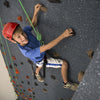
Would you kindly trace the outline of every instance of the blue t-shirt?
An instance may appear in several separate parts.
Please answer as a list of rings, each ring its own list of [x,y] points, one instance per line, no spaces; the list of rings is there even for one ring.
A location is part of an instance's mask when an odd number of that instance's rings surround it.
[[[33,61],[34,61],[35,64],[37,61],[41,61],[44,57],[45,56],[45,52],[40,53],[40,48],[41,44],[40,43],[36,38],[31,32],[32,31],[32,27],[31,26],[28,26],[24,27],[23,31],[25,32],[28,38],[28,42],[29,40],[28,44],[24,45],[26,46],[21,46],[19,43],[18,46],[23,55],[27,57]]]

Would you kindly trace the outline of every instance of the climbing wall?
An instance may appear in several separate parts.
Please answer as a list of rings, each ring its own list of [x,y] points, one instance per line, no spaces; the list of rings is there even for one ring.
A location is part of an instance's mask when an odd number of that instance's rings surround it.
[[[79,83],[78,80],[78,73],[81,71],[85,71],[87,68],[92,58],[91,53],[95,52],[95,50],[97,46],[100,41],[100,33],[99,35],[100,30],[99,26],[100,18],[100,0],[59,0],[62,2],[58,3],[52,3],[47,0],[21,0],[27,12],[32,19],[35,4],[40,3],[41,3],[46,6],[48,10],[47,12],[43,12],[41,11],[39,12],[37,29],[42,35],[42,39],[44,40],[45,44],[51,41],[61,34],[65,29],[70,27],[74,29],[76,36],[67,38],[60,42],[57,46],[47,52],[51,55],[56,58],[61,58],[66,60],[69,64],[68,77],[71,81]],[[1,34],[0,43],[0,48],[4,57],[7,66],[5,66],[9,72],[10,77],[14,87],[19,99],[17,100],[69,100],[74,95],[74,91],[72,91],[68,89],[64,89],[62,83],[63,81],[61,76],[60,69],[54,69],[50,68],[46,69],[46,73],[45,82],[43,83],[39,83],[34,77],[31,61],[27,58],[24,57],[19,50],[16,44],[14,44],[4,39],[2,35],[2,27],[0,27],[0,36]],[[26,16],[18,1],[19,0],[0,0],[0,16],[2,20],[3,25],[8,22],[16,22],[20,24],[23,29],[25,25],[26,26],[30,24],[26,21]],[[35,35],[34,31],[31,32]],[[42,70],[41,69],[41,74],[43,74]],[[34,66],[34,71],[35,69],[35,64]]]

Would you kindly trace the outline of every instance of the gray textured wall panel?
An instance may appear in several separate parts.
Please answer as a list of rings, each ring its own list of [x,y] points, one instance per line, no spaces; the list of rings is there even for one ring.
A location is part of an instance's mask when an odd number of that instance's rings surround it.
[[[45,5],[48,9],[47,13],[41,12],[40,12],[39,16],[38,25],[37,27],[39,31],[42,35],[44,41],[47,43],[54,39],[58,36],[67,28],[71,27],[75,30],[76,36],[67,38],[62,41],[55,47],[52,50],[48,51],[54,57],[53,53],[54,51],[60,54],[60,58],[62,58],[68,61],[69,63],[69,80],[71,80],[78,83],[78,81],[77,77],[79,72],[81,71],[85,71],[91,60],[88,56],[86,52],[90,50],[94,50],[98,47],[97,46],[100,41],[100,24],[99,26],[100,18],[100,1],[98,0],[61,0],[61,3],[51,3],[47,1],[49,0],[22,0],[22,2],[26,10],[31,18],[33,15],[34,9],[34,5],[38,3],[41,3]],[[16,89],[20,92],[18,93],[24,93],[23,97],[28,97],[28,95],[31,99],[34,95],[35,96],[35,100],[60,100],[61,97],[65,100],[72,97],[74,93],[74,92],[68,89],[64,89],[62,86],[62,80],[60,72],[60,69],[51,69],[53,68],[46,69],[46,76],[45,81],[48,85],[47,87],[44,83],[40,83],[35,80],[32,74],[32,69],[30,64],[28,63],[27,58],[24,57],[21,53],[17,47],[17,45],[13,44],[8,41],[8,43],[11,53],[11,55],[16,57],[16,60],[13,60],[14,65],[13,67],[18,69],[20,73],[18,75],[17,73],[18,81],[18,85],[16,80],[14,77],[15,75],[13,70],[11,66],[10,70],[12,79],[13,80],[17,83],[14,84]],[[19,4],[18,0],[8,0],[10,4],[9,8],[5,7],[3,4],[5,0],[0,0],[0,16],[2,19],[3,24],[11,21],[18,22],[23,27],[30,24],[26,22],[26,16],[21,7]],[[4,47],[6,51],[6,55],[8,60],[9,65],[11,65],[11,63],[6,44],[4,39],[3,38]],[[17,16],[22,16],[23,21],[21,22],[17,20]],[[51,75],[55,75],[56,79],[56,80],[51,79]],[[28,88],[33,89],[32,92],[35,92],[35,94],[28,91]],[[43,88],[49,90],[45,93],[43,92]],[[37,82],[38,86],[34,86],[34,82]],[[22,96],[19,96],[19,100],[22,100]],[[2,32],[2,28],[0,26],[0,33]],[[2,47],[0,45],[0,49],[3,51]],[[26,79],[26,76],[29,76],[29,79]],[[21,85],[24,87],[19,87],[19,85]]]

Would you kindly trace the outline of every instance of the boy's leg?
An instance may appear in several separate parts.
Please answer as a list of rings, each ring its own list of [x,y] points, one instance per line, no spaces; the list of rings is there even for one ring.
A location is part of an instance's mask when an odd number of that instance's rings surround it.
[[[40,82],[44,82],[43,76],[42,78],[39,73],[42,68],[42,65],[40,68],[40,66],[36,68],[35,75],[38,81]]]
[[[66,61],[59,59],[55,59],[51,57],[47,57],[47,62],[48,62],[46,66],[47,67],[57,68],[61,68],[61,72],[64,83],[64,87],[63,85],[64,88],[68,88],[72,90],[76,90],[78,85],[79,84],[73,83],[68,81],[67,77],[68,65]]]
[[[68,66],[67,62],[63,60],[63,63],[61,67],[61,72],[64,83],[67,83],[68,82],[67,78],[67,74]]]
[[[44,67],[40,66],[42,67],[37,67],[35,73],[38,74],[39,74],[40,70]]]

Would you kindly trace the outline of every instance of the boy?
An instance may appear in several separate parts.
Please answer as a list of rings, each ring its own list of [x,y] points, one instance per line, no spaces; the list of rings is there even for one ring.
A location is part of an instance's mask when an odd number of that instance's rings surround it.
[[[32,28],[31,26],[26,26],[22,31],[22,29],[19,24],[12,22],[8,23],[7,23],[4,28],[2,32],[4,37],[14,43],[17,43],[19,48],[23,55],[29,58],[33,61],[34,61],[34,62],[38,68],[36,68],[36,76],[38,81],[43,82],[44,82],[44,80],[39,74],[40,71],[43,66],[44,62],[45,52],[46,51],[52,48],[57,45],[60,41],[67,37],[74,35],[70,33],[74,32],[71,30],[73,29],[67,29],[59,36],[55,39],[49,43],[45,45],[41,46],[39,41],[33,36],[31,32]],[[67,73],[68,65],[66,61],[59,59],[55,59],[49,56],[47,56],[47,62],[46,67],[61,68],[61,72],[64,83],[64,88],[69,88],[73,90],[76,90],[77,88],[77,84],[69,82],[68,83],[67,77]],[[34,16],[33,14],[32,23],[35,27],[37,23],[38,12],[40,11],[40,10],[42,6],[43,5],[38,4],[36,6],[35,4]]]

